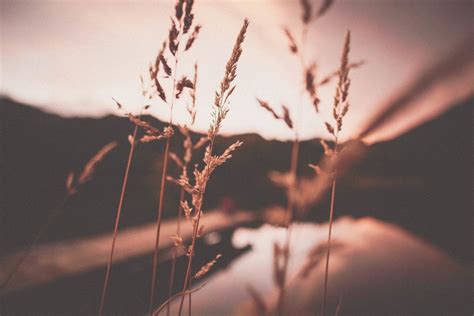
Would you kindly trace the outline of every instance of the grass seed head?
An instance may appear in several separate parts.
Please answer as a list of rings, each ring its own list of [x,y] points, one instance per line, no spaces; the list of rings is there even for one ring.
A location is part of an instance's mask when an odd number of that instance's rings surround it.
[[[218,254],[214,259],[203,266],[201,268],[194,276],[195,280],[196,279],[200,278],[207,274],[210,270],[222,256],[221,254]]]

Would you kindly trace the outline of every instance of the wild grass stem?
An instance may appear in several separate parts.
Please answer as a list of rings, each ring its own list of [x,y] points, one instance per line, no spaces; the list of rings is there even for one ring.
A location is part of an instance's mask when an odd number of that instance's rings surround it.
[[[134,130],[132,136],[130,144],[130,148],[126,166],[122,183],[122,187],[117,210],[110,252],[102,291],[98,314],[100,316],[104,315],[103,314],[106,298],[108,288],[111,269],[115,247],[116,240],[118,232],[119,225],[127,184],[134,153],[136,141],[138,130],[138,125],[135,124]]]

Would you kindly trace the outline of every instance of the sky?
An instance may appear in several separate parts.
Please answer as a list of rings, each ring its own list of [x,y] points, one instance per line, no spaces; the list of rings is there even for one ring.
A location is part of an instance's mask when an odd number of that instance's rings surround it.
[[[119,113],[111,97],[116,98],[131,111],[138,112],[147,102],[141,95],[140,75],[146,76],[149,63],[153,60],[168,32],[170,15],[174,14],[174,1],[81,1],[1,0],[0,5],[0,93],[50,112],[66,116],[100,116]],[[200,36],[190,53],[180,61],[180,73],[189,73],[195,61],[199,64],[199,79],[197,93],[197,120],[193,128],[200,131],[207,130],[214,93],[223,77],[224,67],[244,18],[248,18],[250,23],[242,57],[238,66],[237,88],[231,99],[230,112],[223,125],[223,134],[256,132],[268,139],[289,139],[294,136],[283,123],[275,120],[264,110],[258,107],[256,97],[267,100],[276,107],[284,104],[289,107],[301,138],[328,137],[322,122],[330,119],[334,84],[320,89],[321,114],[315,113],[308,99],[301,97],[302,79],[298,61],[289,52],[281,27],[289,27],[296,35],[301,33],[301,10],[298,1],[282,0],[206,0],[195,3],[195,21],[203,26]],[[472,35],[472,1],[424,0],[419,1],[397,0],[337,0],[327,14],[312,25],[308,34],[304,58],[316,61],[320,78],[338,67],[346,29],[351,30],[352,38],[350,57],[352,61],[365,60],[367,64],[351,73],[350,103],[351,107],[344,124],[343,138],[351,138],[369,117],[380,110],[381,106],[401,89],[418,73]],[[169,108],[156,100],[148,112],[164,120],[169,117]],[[175,106],[175,122],[183,124],[190,122],[182,103]],[[433,98],[429,104],[440,102],[444,98]]]

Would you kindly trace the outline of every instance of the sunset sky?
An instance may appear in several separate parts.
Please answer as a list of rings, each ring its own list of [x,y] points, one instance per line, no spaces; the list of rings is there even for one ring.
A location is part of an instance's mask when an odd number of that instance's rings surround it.
[[[148,63],[152,61],[168,31],[170,15],[174,13],[174,1],[17,1],[4,0],[0,3],[1,55],[1,94],[32,104],[50,112],[68,116],[100,116],[117,112],[111,97],[118,99],[130,110],[138,111],[145,103],[141,95],[139,76],[146,74]],[[318,64],[318,73],[321,77],[337,68],[345,32],[349,28],[352,33],[352,48],[350,56],[353,61],[366,60],[366,65],[351,74],[352,82],[350,93],[351,108],[345,124],[344,137],[350,137],[365,120],[421,70],[467,38],[472,35],[472,1],[345,0],[336,2],[325,16],[313,24],[308,36],[307,59],[314,59]],[[188,73],[195,61],[199,62],[198,115],[195,129],[207,130],[214,92],[222,78],[225,64],[244,18],[249,17],[250,25],[238,71],[237,88],[232,98],[230,113],[222,128],[225,133],[257,132],[267,138],[289,139],[293,134],[280,122],[275,121],[254,101],[257,96],[277,106],[285,104],[292,108],[301,137],[327,136],[321,121],[305,98],[300,97],[302,79],[297,60],[290,54],[281,29],[286,25],[299,35],[301,10],[298,1],[247,0],[248,1],[196,1],[195,10],[196,20],[203,28],[195,46],[184,59],[180,69]],[[329,117],[334,87],[330,86],[320,90],[324,118]],[[151,113],[164,120],[168,117],[167,107],[158,102],[150,109]],[[176,106],[178,123],[187,123],[182,104]]]

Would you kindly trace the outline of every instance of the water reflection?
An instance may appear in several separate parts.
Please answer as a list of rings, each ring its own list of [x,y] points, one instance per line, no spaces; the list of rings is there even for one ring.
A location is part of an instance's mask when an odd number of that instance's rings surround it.
[[[333,313],[342,296],[342,313],[389,313],[411,312],[423,315],[427,313],[450,312],[460,313],[465,311],[469,285],[466,270],[438,249],[414,236],[397,226],[368,218],[356,220],[348,218],[341,218],[334,224],[334,238],[343,245],[331,257],[329,297],[329,314]],[[249,284],[264,298],[267,306],[271,311],[276,301],[276,293],[273,281],[273,245],[275,241],[283,242],[285,235],[285,229],[264,225],[256,229],[241,228],[235,231],[231,242],[237,248],[251,244],[252,250],[233,261],[225,270],[215,273],[203,289],[193,294],[193,315],[256,315],[248,289]],[[307,259],[308,254],[312,251],[317,253],[325,242],[327,237],[327,226],[308,223],[294,224],[291,242],[291,252],[288,287],[286,298],[287,315],[316,315],[320,310],[324,264],[318,264],[302,278],[300,272]]]
[[[248,285],[252,285],[262,295],[269,294],[274,288],[272,277],[273,273],[273,243],[276,241],[282,244],[285,238],[286,229],[265,224],[258,228],[241,228],[236,230],[232,238],[232,243],[235,248],[241,248],[251,244],[252,250],[243,255],[230,264],[227,269],[213,275],[207,285],[200,291],[193,294],[193,315],[229,315],[235,312],[237,306],[248,302],[250,296],[247,289]],[[327,226],[310,223],[298,223],[294,225],[291,240],[291,251],[289,265],[289,275],[295,274],[301,263],[305,261],[308,254],[314,245],[324,242],[327,238]],[[339,221],[334,230],[336,236],[340,234],[348,235],[353,227],[351,221]],[[225,298],[225,300],[216,300],[216,298]]]
[[[465,314],[469,313],[470,289],[468,269],[464,268],[438,249],[397,226],[371,218],[355,219],[345,217],[338,219],[333,226],[334,245],[343,245],[332,249],[328,294],[329,314],[333,313],[342,296],[342,314],[380,315],[393,314]],[[284,229],[265,224],[257,228],[241,228],[210,234],[199,243],[194,267],[196,271],[219,253],[224,255],[202,281],[195,281],[194,287],[198,287],[204,281],[208,282],[203,288],[192,295],[192,305],[193,315],[256,315],[248,288],[252,286],[261,296],[271,312],[276,301],[276,291],[273,281],[273,242],[283,243],[286,233]],[[290,245],[290,257],[288,279],[285,301],[286,315],[316,315],[320,310],[324,265],[320,259],[324,252],[327,230],[327,224],[295,223],[293,227]],[[0,311],[1,315],[20,314],[69,314],[73,312],[81,315],[96,314],[98,294],[103,278],[103,268],[16,292],[1,298]],[[105,313],[112,314],[140,315],[146,313],[148,307],[150,256],[146,255],[114,265],[114,272],[111,282],[110,303]],[[171,261],[171,256],[163,254],[158,277],[160,284],[158,302],[162,302],[167,298]],[[183,272],[187,258],[180,257],[177,262],[177,270]],[[179,291],[183,275],[178,273],[174,292]],[[176,314],[177,302],[173,301],[171,316]],[[309,253],[314,263],[307,267]]]

